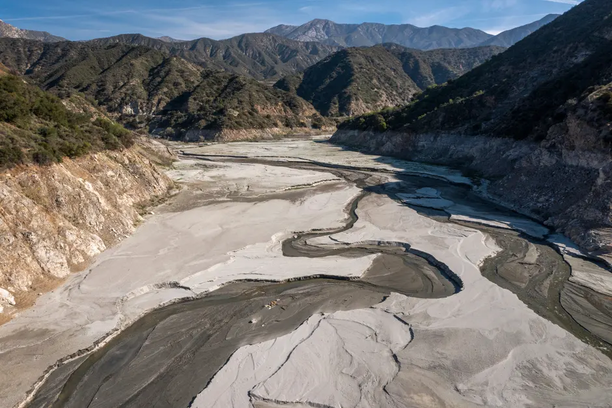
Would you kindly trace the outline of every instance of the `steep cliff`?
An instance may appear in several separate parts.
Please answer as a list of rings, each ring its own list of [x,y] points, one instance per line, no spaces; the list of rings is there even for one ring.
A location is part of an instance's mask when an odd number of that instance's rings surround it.
[[[0,173],[0,313],[0,320],[4,320],[14,311],[32,304],[39,293],[50,290],[71,273],[83,269],[93,257],[132,233],[141,218],[138,211],[141,205],[166,195],[172,186],[172,182],[153,164],[152,160],[167,161],[163,148],[150,141],[141,140],[130,149],[119,151],[106,151],[71,159],[49,166],[22,165]]]

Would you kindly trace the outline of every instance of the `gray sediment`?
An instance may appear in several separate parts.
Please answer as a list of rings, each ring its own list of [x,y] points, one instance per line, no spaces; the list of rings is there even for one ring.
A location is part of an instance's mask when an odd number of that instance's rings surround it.
[[[242,157],[222,158],[191,155],[204,160],[230,160],[330,172],[362,188],[364,192],[349,205],[347,223],[339,229],[301,232],[282,243],[283,255],[313,258],[331,256],[358,257],[375,253],[380,255],[360,280],[310,278],[279,284],[259,282],[240,282],[231,284],[205,297],[164,307],[146,315],[97,351],[60,367],[52,373],[29,406],[34,407],[164,407],[187,406],[239,347],[276,338],[293,331],[313,314],[365,308],[378,304],[390,293],[396,292],[415,297],[437,298],[450,296],[463,288],[461,280],[448,268],[428,254],[417,251],[402,243],[373,243],[333,247],[310,245],[309,240],[350,230],[357,220],[356,210],[361,200],[369,194],[385,194],[397,199],[396,193],[434,186],[444,197],[488,211],[507,211],[476,196],[468,188],[437,179],[395,174],[401,181],[397,183],[386,183],[379,170],[308,162],[277,162]],[[612,310],[610,300],[568,280],[571,270],[559,253],[544,243],[512,231],[468,223],[470,227],[486,232],[496,240],[502,251],[482,265],[483,275],[497,284],[516,293],[522,301],[539,314],[568,330],[584,341],[601,349],[609,344]],[[428,216],[450,222],[443,211],[414,208]],[[302,196],[305,191],[291,191],[274,197],[288,199]],[[238,200],[266,200],[267,196],[255,198],[230,198]],[[261,402],[261,406],[277,406],[272,403]]]

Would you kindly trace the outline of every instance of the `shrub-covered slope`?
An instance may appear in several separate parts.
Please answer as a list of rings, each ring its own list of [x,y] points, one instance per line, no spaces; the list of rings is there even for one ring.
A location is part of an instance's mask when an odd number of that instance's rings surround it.
[[[13,75],[2,75],[0,79],[0,168],[22,163],[33,162],[44,164],[61,161],[62,157],[76,157],[94,151],[106,149],[119,149],[131,146],[133,142],[132,134],[121,126],[103,118],[92,119],[89,115],[74,113],[68,110],[56,96],[49,94]]]
[[[314,105],[320,113],[326,116],[351,116],[386,107],[405,104],[411,100],[414,95],[431,86],[443,83],[464,73],[504,50],[500,47],[485,47],[466,49],[449,49],[426,51],[412,50],[393,44],[368,48],[352,48],[340,51],[309,68],[303,74],[282,78],[275,86],[281,89],[294,92]]]
[[[428,90],[408,106],[379,112],[351,119],[341,124],[332,141],[384,154],[460,167],[489,179],[488,189],[489,194],[539,219],[571,237],[585,248],[605,257],[612,264],[612,2],[605,0],[586,0],[568,12],[493,59],[447,85]]]
[[[123,123],[134,128],[148,127],[150,131],[174,137],[182,137],[190,130],[200,131],[277,128],[289,128],[310,126],[315,112],[311,105],[295,95],[289,94],[252,79],[219,71],[206,70],[181,58],[170,56],[165,52],[141,46],[136,47],[123,44],[97,45],[86,43],[69,43],[47,44],[32,41],[0,39],[0,60],[16,71],[26,75],[46,89],[64,98],[76,93],[84,95],[93,102],[103,107]],[[173,127],[173,131],[167,131],[167,127]],[[209,131],[208,136],[215,137]]]

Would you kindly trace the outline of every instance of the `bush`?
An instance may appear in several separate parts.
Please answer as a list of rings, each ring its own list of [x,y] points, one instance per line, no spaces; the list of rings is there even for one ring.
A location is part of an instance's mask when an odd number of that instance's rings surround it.
[[[32,154],[32,158],[34,162],[40,165],[48,165],[53,163],[57,161],[54,155],[50,152],[46,150],[42,149],[41,149]]]
[[[0,167],[6,166],[10,164],[21,164],[24,160],[24,155],[21,149],[20,149],[15,146],[7,146],[5,147],[0,147]]]

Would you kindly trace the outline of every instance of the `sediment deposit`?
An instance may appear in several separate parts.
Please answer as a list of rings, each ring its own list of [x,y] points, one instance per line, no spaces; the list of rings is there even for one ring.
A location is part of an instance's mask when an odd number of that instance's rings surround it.
[[[85,273],[74,275],[60,289],[39,299],[36,306],[0,328],[1,397],[14,405],[28,397],[30,406],[79,406],[113,407],[131,400],[132,406],[256,407],[305,406],[458,407],[607,407],[611,406],[612,362],[608,357],[609,283],[606,266],[591,262],[574,246],[534,221],[485,200],[473,191],[472,180],[448,169],[351,152],[321,142],[294,140],[256,144],[244,143],[181,148],[185,160],[168,173],[186,186],[180,194],[156,209],[134,235],[101,256]],[[564,325],[562,316],[576,320],[576,326]],[[44,379],[41,372],[60,360]],[[95,344],[95,351],[76,353]],[[28,392],[39,377],[36,392]]]

